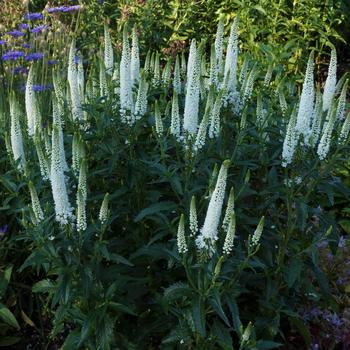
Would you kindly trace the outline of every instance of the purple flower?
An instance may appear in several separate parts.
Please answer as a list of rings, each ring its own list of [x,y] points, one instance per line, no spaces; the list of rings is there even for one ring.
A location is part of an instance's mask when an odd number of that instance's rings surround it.
[[[342,277],[338,277],[336,281],[336,284],[340,286],[344,285],[346,283],[346,279]]]
[[[35,61],[43,59],[44,55],[43,53],[31,53],[33,54],[28,54],[25,58],[26,61]]]
[[[44,14],[38,13],[29,13],[25,15],[24,18],[26,20],[34,21],[38,20],[42,20],[44,18],[43,15]]]
[[[7,34],[11,36],[16,37],[24,36],[25,34],[25,33],[19,30],[13,30],[6,33]]]
[[[33,91],[36,92],[40,92],[44,91],[51,90],[53,89],[53,85],[51,84],[47,85],[33,85]]]
[[[5,61],[10,60],[17,60],[19,58],[24,56],[24,53],[21,51],[9,51],[2,55],[2,59]]]
[[[48,29],[50,27],[47,25],[37,25],[39,26],[35,26],[32,30],[31,28],[31,32],[37,34],[42,32],[43,31]]]
[[[20,66],[21,67],[15,67],[13,70],[13,74],[16,74],[14,75],[19,74],[28,73],[28,68]]]
[[[0,40],[0,45],[4,45],[6,42],[4,40]]]
[[[316,307],[312,307],[314,308],[311,308],[309,312],[311,317],[315,318],[320,314],[320,310]]]
[[[324,241],[319,241],[321,242],[317,243],[317,247],[320,249],[323,249],[327,247],[328,245],[328,240],[322,240]]]
[[[48,65],[54,65],[58,63],[58,61],[56,60],[49,60],[47,61]]]
[[[336,327],[340,327],[343,323],[343,322],[335,312],[331,317],[330,322],[332,325]]]
[[[78,11],[77,10],[81,9],[81,6],[79,5],[76,5],[72,6],[62,6],[50,8],[47,9],[48,14],[49,13],[66,12]]]
[[[18,26],[19,29],[22,30],[27,30],[29,27],[27,23],[20,23]]]
[[[30,44],[25,43],[21,45],[23,46],[21,47],[26,48],[30,48]]]
[[[1,227],[0,228],[0,239],[7,233],[8,229],[8,225],[4,224],[6,225],[4,225]]]

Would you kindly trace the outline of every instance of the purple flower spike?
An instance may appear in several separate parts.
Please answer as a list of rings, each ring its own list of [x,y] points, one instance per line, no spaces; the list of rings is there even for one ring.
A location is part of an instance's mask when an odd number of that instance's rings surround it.
[[[35,61],[43,59],[44,55],[43,53],[31,53],[33,54],[28,54],[25,58],[26,61]]]
[[[66,12],[71,12],[76,11],[81,9],[81,6],[79,5],[75,5],[73,6],[63,6],[48,8],[47,11],[49,13]]]
[[[49,29],[49,26],[47,25],[40,25],[36,26],[32,29],[31,30],[32,33],[38,34],[45,30]]]
[[[27,23],[20,23],[18,26],[19,29],[22,30],[27,30],[29,27]]]
[[[38,13],[29,13],[25,15],[24,18],[26,20],[34,21],[38,20],[42,20],[44,18],[43,15],[44,14]]]
[[[20,37],[25,35],[25,33],[19,30],[13,30],[6,33],[7,34],[14,37]]]
[[[33,85],[33,91],[36,92],[40,92],[44,91],[51,90],[53,89],[53,85],[51,84],[47,85]]]
[[[21,45],[23,46],[21,47],[26,48],[30,48],[30,44],[25,43]]]
[[[8,51],[8,52],[1,56],[4,61],[11,60],[17,60],[19,58],[24,56],[24,53],[21,51]]]
[[[4,45],[6,42],[4,40],[0,40],[0,45]]]

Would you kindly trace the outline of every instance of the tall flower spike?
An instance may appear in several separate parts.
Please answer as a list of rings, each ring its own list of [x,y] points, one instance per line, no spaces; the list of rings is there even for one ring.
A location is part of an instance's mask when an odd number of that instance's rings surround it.
[[[227,231],[232,213],[234,213],[234,191],[233,186],[230,191],[228,201],[224,218],[222,226],[225,232],[226,231]]]
[[[318,154],[320,160],[324,160],[327,156],[329,152],[331,141],[332,134],[336,119],[336,110],[332,106],[328,111],[328,115],[326,118],[326,123],[324,127],[322,136],[319,143],[317,150],[317,154]]]
[[[99,219],[102,225],[105,225],[108,219],[109,213],[108,214],[109,198],[109,193],[106,193],[103,200],[99,213]]]
[[[185,214],[181,214],[180,223],[179,221],[177,236],[177,243],[179,254],[185,254],[188,250],[185,235],[184,215]]]
[[[173,88],[177,94],[181,94],[181,84],[180,67],[179,57],[177,54],[176,58],[174,71],[173,84]]]
[[[189,52],[187,68],[186,73],[186,90],[187,88],[189,79],[190,79],[191,74],[193,71],[193,67],[196,62],[197,49],[196,44],[196,40],[194,39],[192,39]],[[183,62],[184,62],[186,67],[186,61],[184,57],[182,61]]]
[[[70,95],[71,99],[72,111],[73,120],[77,120],[81,121],[84,117],[80,97],[78,81],[78,76],[75,60],[75,40],[73,39],[70,47],[68,65],[68,81],[70,88]]]
[[[104,97],[108,99],[109,97],[108,87],[106,74],[106,70],[103,62],[100,59],[99,72],[99,79],[100,93],[100,97]]]
[[[298,138],[295,130],[296,122],[296,112],[294,108],[287,127],[286,134],[283,144],[282,157],[282,166],[285,167],[292,162],[298,141]]]
[[[36,190],[32,182],[30,181],[28,186],[29,188],[31,198],[32,208],[34,214],[35,220],[36,221],[35,224],[39,224],[43,219],[44,221],[44,216]]]
[[[339,137],[339,142],[341,145],[345,144],[349,134],[350,128],[350,112],[349,112],[342,126]]]
[[[272,76],[273,70],[273,66],[274,65],[270,64],[266,73],[264,80],[264,86],[267,87],[269,86]]]
[[[186,77],[187,70],[187,66],[186,59],[184,51],[182,51],[181,56],[181,63],[180,72],[181,76],[183,79],[183,81]]]
[[[310,135],[309,142],[312,147],[315,147],[317,144],[319,139],[323,114],[322,101],[322,95],[320,91],[320,87],[318,85],[317,87],[316,100],[314,109],[313,113],[313,117],[311,131]]]
[[[135,25],[132,31],[132,38],[131,59],[131,78],[132,84],[139,81],[140,79],[140,66],[139,49],[138,38],[137,33]]]
[[[183,129],[191,135],[193,135],[197,132],[198,124],[199,94],[199,59],[197,56],[197,52],[195,42],[196,41],[192,40],[190,55],[188,66],[188,70],[187,83],[185,103],[184,118],[184,122]]]
[[[210,257],[215,250],[215,243],[218,239],[217,232],[219,224],[225,192],[227,176],[228,169],[230,162],[229,160],[225,160],[222,165],[219,173],[215,188],[211,196],[206,215],[203,227],[202,227],[200,235],[196,238],[196,244],[199,250],[206,250]]]
[[[344,84],[342,88],[340,96],[338,100],[338,104],[336,114],[336,121],[341,120],[343,120],[345,115],[345,109],[347,93],[348,83],[348,79],[347,79]]]
[[[158,102],[156,99],[155,104],[155,124],[156,132],[159,138],[160,137],[163,135],[163,124],[160,111],[159,108]]]
[[[12,151],[13,156],[15,161],[19,161],[18,166],[19,170],[25,171],[26,164],[26,160],[25,156],[23,143],[22,132],[20,122],[20,117],[21,113],[19,105],[17,100],[14,94],[11,94],[10,99],[10,112],[11,120],[10,135]]]
[[[335,92],[337,80],[337,75],[336,77],[337,69],[337,59],[336,50],[332,48],[331,55],[331,59],[329,64],[328,73],[324,88],[323,99],[323,111],[327,111],[331,106],[332,100]]]
[[[314,76],[313,69],[314,71],[313,53],[311,53],[308,62],[304,80],[299,106],[298,115],[297,113],[296,129],[297,135],[303,135],[305,143],[307,141],[310,130],[310,120],[313,112],[314,98]]]
[[[190,205],[190,216],[189,214],[190,220],[190,226],[191,236],[194,237],[197,235],[198,229],[197,211],[196,206],[196,200],[195,196],[192,196],[191,202]]]
[[[82,191],[78,187],[77,196],[77,229],[80,233],[81,232],[85,231],[87,227],[86,216],[86,205]]]
[[[199,127],[193,149],[196,152],[203,148],[205,144],[206,140],[206,136],[209,122],[209,114],[213,107],[214,91],[215,90],[211,89],[210,88],[206,103],[205,112]]]
[[[84,75],[83,58],[81,53],[79,53],[78,56],[79,57],[77,71],[78,89],[79,87],[80,100],[83,101],[84,101],[85,97],[85,80]]]
[[[37,132],[34,139],[34,140],[36,151],[38,157],[40,170],[41,175],[43,180],[48,181],[50,178],[50,170],[49,163],[43,152],[41,143],[40,136]]]
[[[63,127],[64,124],[64,110],[65,90],[64,85],[60,72],[53,71],[53,76],[52,76],[54,88],[55,96],[56,96],[57,104],[61,118],[61,123]]]
[[[139,84],[138,92],[136,101],[135,106],[135,119],[137,120],[141,119],[141,117],[145,115],[147,111],[147,106],[148,102],[147,99],[147,95],[149,87],[149,85],[146,79],[146,77],[144,73],[142,73],[141,76]]]
[[[158,87],[160,84],[161,79],[160,78],[160,56],[158,52],[157,52],[155,56],[154,67],[153,71],[153,75],[152,82],[153,86]]]
[[[264,123],[265,115],[263,107],[263,102],[262,98],[261,93],[258,93],[257,99],[256,112],[256,118],[257,124],[259,128],[262,128]]]
[[[224,27],[224,23],[223,19],[220,19],[218,25],[216,34],[215,45],[215,50],[217,65],[217,69],[218,75],[221,73],[222,69],[222,65],[223,47],[223,43]]]
[[[242,106],[244,106],[245,102],[249,100],[252,94],[253,90],[254,83],[256,75],[256,66],[254,65],[247,78],[244,82],[242,88]]]
[[[52,133],[52,144],[51,167],[51,185],[55,206],[56,219],[61,225],[65,225],[74,220],[73,210],[69,202],[65,180],[64,172],[63,171],[60,145],[59,130],[54,126]]]
[[[230,34],[228,41],[225,63],[224,77],[224,81],[227,81],[227,93],[230,95],[235,93],[237,89],[236,84],[237,86],[237,73],[238,51],[238,18],[236,17],[231,27]]]
[[[282,113],[283,116],[285,116],[288,110],[288,107],[284,93],[282,89],[278,89],[278,93],[280,106]]]
[[[106,73],[112,76],[113,72],[114,62],[114,56],[112,44],[110,34],[107,26],[105,23],[104,28],[104,64],[106,69]]]
[[[265,218],[266,217],[262,216],[259,222],[257,227],[254,232],[250,242],[250,247],[253,248],[257,246],[258,245],[263,231]]]
[[[174,88],[172,102],[171,116],[171,120],[170,133],[176,137],[178,139],[179,139],[181,130],[180,129],[180,117],[179,112],[178,95]]]
[[[127,29],[125,25],[123,32],[123,44],[122,55],[120,63],[120,110],[122,121],[132,124],[131,115],[133,108],[132,94],[131,71],[131,63],[130,52]]]
[[[87,199],[87,166],[85,160],[82,160],[80,167],[79,174],[78,185],[78,189],[80,190],[84,200],[85,202]]]
[[[215,138],[219,136],[220,134],[220,109],[221,111],[223,91],[222,89],[217,96],[213,107],[210,113],[210,119],[209,134],[209,138]]]
[[[223,253],[227,255],[229,255],[231,252],[233,248],[235,235],[236,227],[236,219],[235,215],[234,210],[233,210],[230,215],[228,221],[228,226],[224,244],[223,249]]]
[[[168,88],[170,84],[171,80],[171,60],[169,59],[166,64],[163,70],[162,75],[162,84],[164,88]]]
[[[31,65],[28,75],[26,84],[25,93],[25,103],[27,118],[27,126],[28,136],[33,137],[35,133],[35,121],[37,117],[36,115],[37,111],[34,92],[33,90],[34,80],[34,67],[35,66]]]
[[[62,127],[61,117],[59,111],[56,98],[53,96],[52,100],[53,114],[53,127],[56,127],[59,133],[60,150],[61,154],[61,163],[63,171],[68,171],[69,169],[66,159],[64,145],[64,137]]]
[[[217,59],[215,50],[215,46],[213,45],[211,46],[210,63],[210,69],[209,82],[209,86],[215,86],[215,88],[218,84],[218,78]]]

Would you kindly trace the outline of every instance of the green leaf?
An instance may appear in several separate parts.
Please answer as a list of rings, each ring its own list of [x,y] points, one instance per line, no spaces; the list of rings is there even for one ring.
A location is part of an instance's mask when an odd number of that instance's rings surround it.
[[[174,300],[178,299],[190,294],[191,293],[191,289],[188,284],[187,284],[180,282],[176,282],[164,290],[164,297],[167,301]]]
[[[20,327],[15,317],[11,311],[4,305],[0,303],[0,319],[1,319],[9,325],[18,329],[20,328]]]
[[[80,332],[76,331],[78,330],[73,330],[75,331],[70,332],[63,345],[60,350],[76,350],[78,349],[78,345],[80,341]]]
[[[202,336],[201,337],[205,338],[206,334],[206,326],[204,302],[202,301],[201,297],[197,296],[194,300],[192,304],[192,314],[194,322],[196,332],[200,334]]]
[[[137,314],[129,307],[123,304],[115,302],[110,301],[109,303],[108,301],[108,306],[110,306],[113,310],[118,311],[129,314],[135,316],[137,316]]]
[[[219,293],[217,292],[219,291],[215,291],[214,294],[213,299],[212,297],[209,301],[211,305],[214,310],[225,323],[228,327],[231,327],[230,323],[222,307],[222,306]]]
[[[268,340],[259,340],[256,345],[257,349],[262,350],[266,350],[278,348],[282,346],[283,346],[283,344]]]
[[[163,201],[165,202],[161,202],[153,204],[146,208],[140,211],[140,213],[135,217],[134,221],[136,222],[140,221],[144,218],[153,214],[160,213],[158,212],[165,211],[169,211],[173,210],[177,208],[177,206],[174,202],[168,201]]]
[[[297,280],[299,278],[303,265],[300,259],[294,258],[293,258],[290,264],[290,266],[286,269],[285,278],[288,288],[291,288]]]
[[[5,336],[0,338],[0,347],[7,347],[15,344],[19,342],[22,339],[19,337]]]
[[[0,273],[0,296],[5,294],[7,287],[11,277],[13,266],[14,265],[10,265],[4,270],[5,271]]]
[[[32,288],[32,292],[35,293],[42,293],[49,292],[53,291],[55,287],[51,281],[47,279],[44,279],[34,284]]]
[[[229,307],[231,314],[234,327],[235,330],[238,336],[241,336],[242,330],[242,324],[240,320],[239,311],[236,301],[232,298],[230,297],[226,297],[226,302]]]

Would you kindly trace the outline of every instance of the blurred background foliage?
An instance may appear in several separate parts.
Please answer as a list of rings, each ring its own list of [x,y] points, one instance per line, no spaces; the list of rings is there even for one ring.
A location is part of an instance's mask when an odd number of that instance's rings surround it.
[[[113,37],[116,48],[120,47],[120,34],[122,26],[126,23],[131,27],[136,25],[141,35],[141,46],[155,50],[162,51],[164,55],[174,54],[189,44],[189,38],[211,42],[215,34],[218,21],[222,17],[227,25],[236,17],[240,17],[240,43],[242,51],[248,51],[259,56],[267,56],[269,61],[287,65],[288,72],[298,73],[303,70],[309,50],[316,50],[316,63],[321,63],[325,60],[321,55],[329,52],[331,47],[336,46],[341,57],[347,58],[345,43],[350,31],[346,25],[349,18],[350,8],[349,2],[344,0],[280,0],[276,1],[262,0],[173,0],[169,1],[149,0],[90,0],[80,2],[86,8],[81,14],[81,22],[78,30],[84,37],[84,45],[94,45],[96,38],[102,35],[104,22],[109,22],[114,33]],[[47,6],[78,4],[78,1],[14,0],[5,0],[5,10],[0,14],[2,22],[7,28],[20,22],[28,6],[30,11],[41,11]],[[225,32],[229,30],[226,24]],[[72,19],[67,17],[68,22]]]

